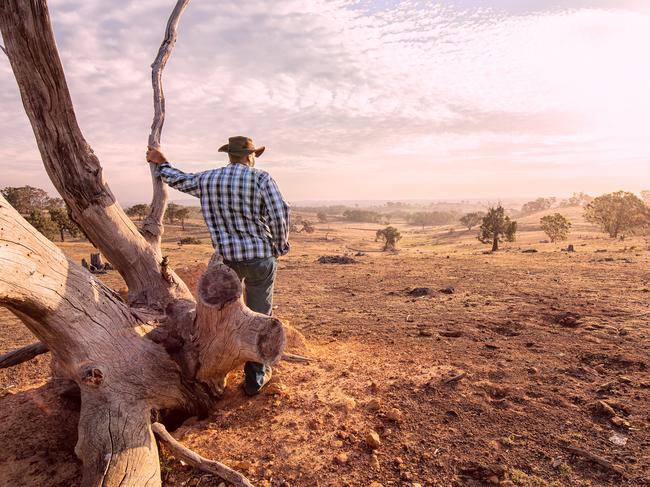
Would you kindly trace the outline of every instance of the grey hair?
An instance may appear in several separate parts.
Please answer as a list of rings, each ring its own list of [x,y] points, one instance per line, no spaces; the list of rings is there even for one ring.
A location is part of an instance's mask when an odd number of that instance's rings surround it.
[[[228,155],[231,163],[239,163],[253,166],[255,159],[254,153],[247,154],[241,155],[229,153]]]

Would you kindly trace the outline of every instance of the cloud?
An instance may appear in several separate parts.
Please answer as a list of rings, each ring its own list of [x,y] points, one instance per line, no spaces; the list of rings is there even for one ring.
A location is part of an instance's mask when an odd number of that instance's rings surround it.
[[[275,0],[271,10],[267,1],[247,0],[239,2],[192,2],[181,22],[179,41],[164,76],[168,112],[162,142],[180,167],[193,172],[220,164],[216,149],[230,134],[249,134],[270,148],[259,164],[273,172],[289,198],[461,197],[476,194],[494,196],[557,190],[554,180],[569,175],[566,191],[636,185],[650,157],[644,120],[650,106],[646,92],[650,79],[645,50],[650,40],[650,15],[630,3],[616,9],[601,1],[601,8],[583,8],[584,2],[538,2],[525,12],[513,2],[491,2],[496,8],[481,7],[485,2],[459,1],[454,4],[411,1],[366,2],[349,0]],[[148,174],[140,163],[152,114],[149,64],[156,53],[172,2],[142,1],[57,0],[50,3],[57,40],[82,129],[100,157],[115,193],[127,200],[139,199]],[[9,67],[0,60],[0,156],[9,168],[0,184],[21,184],[21,174],[42,171]],[[616,166],[622,173],[612,178]]]

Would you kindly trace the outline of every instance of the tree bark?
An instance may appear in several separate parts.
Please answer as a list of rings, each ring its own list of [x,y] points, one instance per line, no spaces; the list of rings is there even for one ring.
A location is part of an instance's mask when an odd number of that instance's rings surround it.
[[[122,275],[129,289],[129,300],[136,304],[163,309],[175,297],[190,297],[190,291],[172,272],[169,282],[160,272],[160,255],[146,241],[118,204],[103,177],[100,163],[83,136],[78,125],[52,31],[46,0],[3,0],[0,4],[0,30],[5,41],[7,53],[20,90],[22,101],[35,135],[46,170],[56,188],[71,210],[72,216],[94,245],[100,250]]]
[[[147,328],[137,313],[132,312],[117,294],[67,258],[54,244],[40,234],[0,197],[0,261],[3,271],[0,277],[0,304],[10,309],[51,352],[61,374],[79,385],[82,397],[82,407],[76,452],[84,464],[84,485],[118,485],[117,479],[131,476],[135,459],[142,466],[137,469],[159,484],[158,462],[155,449],[147,439],[151,437],[148,419],[152,409],[176,408],[193,400],[193,393],[182,384],[179,368],[161,346],[146,338]],[[123,485],[149,485],[144,482]],[[133,427],[133,431],[127,430],[125,426]]]

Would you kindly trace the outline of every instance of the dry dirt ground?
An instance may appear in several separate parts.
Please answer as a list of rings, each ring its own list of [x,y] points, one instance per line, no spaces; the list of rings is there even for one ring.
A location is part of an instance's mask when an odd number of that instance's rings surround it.
[[[292,254],[281,260],[276,293],[276,315],[301,331],[308,341],[311,364],[282,363],[275,368],[272,389],[254,398],[245,397],[240,389],[241,373],[234,374],[219,409],[205,420],[187,422],[173,433],[183,444],[245,472],[255,485],[280,486],[571,486],[644,486],[650,477],[650,246],[641,236],[612,242],[579,221],[570,239],[577,252],[563,252],[561,244],[539,243],[538,215],[520,221],[522,231],[519,241],[494,254],[483,254],[487,248],[474,239],[475,231],[405,228],[399,254],[380,253],[374,239],[375,225],[321,224],[315,234],[294,236]],[[0,373],[0,486],[78,486],[80,469],[73,453],[76,436],[76,400],[57,395],[58,386],[48,382],[48,355]],[[165,251],[183,275],[195,275],[210,255],[210,245],[176,246],[173,227]],[[220,486],[221,480],[190,469],[163,453],[162,463],[165,486]],[[0,353],[34,341],[27,330],[7,312],[0,309]],[[358,261],[350,265],[318,264],[318,256],[346,254]],[[87,243],[61,244],[62,249],[77,260],[92,250]],[[111,272],[102,277],[112,286],[122,286],[118,274]],[[205,230],[197,224],[187,231],[205,237]],[[358,256],[349,248],[375,251]]]

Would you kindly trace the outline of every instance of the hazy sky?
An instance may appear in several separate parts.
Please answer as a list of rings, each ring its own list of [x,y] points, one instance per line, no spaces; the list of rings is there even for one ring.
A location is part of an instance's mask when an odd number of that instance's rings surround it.
[[[399,1],[395,0],[193,0],[180,23],[179,41],[163,77],[168,107],[162,147],[180,169],[193,173],[223,164],[225,157],[216,150],[231,135],[249,135],[268,148],[257,164],[272,173],[289,200],[322,199],[402,199],[560,195],[582,190],[593,194],[622,189],[635,191],[650,187],[650,67],[650,6],[648,1],[512,0]],[[143,156],[152,115],[150,64],[156,53],[174,0],[49,0],[56,37],[82,130],[101,160],[112,189],[122,201],[147,201],[150,194],[148,172]],[[0,186],[29,184],[50,188],[7,59],[0,55]]]

